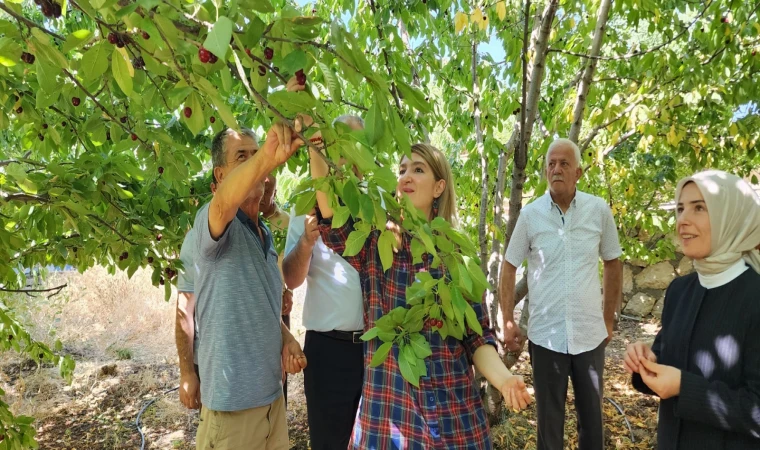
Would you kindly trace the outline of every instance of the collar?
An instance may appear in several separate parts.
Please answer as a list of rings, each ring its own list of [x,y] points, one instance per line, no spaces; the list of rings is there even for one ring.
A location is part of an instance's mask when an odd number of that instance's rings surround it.
[[[257,221],[252,220],[242,209],[238,209],[236,216],[244,225],[252,231],[257,238],[262,237],[263,239],[261,243],[266,256],[272,244],[272,238],[271,233],[267,226],[264,223],[260,216]],[[259,234],[259,230],[261,231],[261,235]]]
[[[554,201],[549,190],[544,195],[547,199],[547,205],[548,209],[553,210],[555,206],[559,206]],[[577,206],[578,199],[583,193],[576,188],[576,191],[574,196],[570,203],[570,206]]]
[[[737,278],[749,268],[742,257],[737,262],[724,271],[716,274],[704,274],[697,272],[700,284],[707,289],[713,289],[727,284]]]

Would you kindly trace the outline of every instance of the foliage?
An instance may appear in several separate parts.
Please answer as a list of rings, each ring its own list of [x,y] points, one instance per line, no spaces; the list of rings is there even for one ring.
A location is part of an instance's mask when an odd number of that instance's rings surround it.
[[[622,0],[613,4],[598,55],[588,55],[595,32],[598,1],[528,3],[515,0],[478,3],[446,0],[328,1],[298,7],[286,0],[181,2],[177,0],[74,0],[62,3],[63,18],[45,18],[34,4],[17,0],[0,4],[0,261],[0,283],[8,290],[25,290],[24,268],[71,265],[82,271],[97,264],[132,274],[140,267],[152,267],[154,284],[164,284],[167,297],[179,264],[178,247],[197,210],[209,197],[208,179],[198,175],[208,163],[211,137],[225,126],[249,125],[261,133],[275,120],[292,121],[298,112],[309,112],[322,126],[334,175],[316,183],[306,178],[296,189],[292,202],[300,213],[314,205],[314,188],[338,196],[335,221],[357,220],[349,251],[357,251],[373,226],[384,230],[389,214],[413,234],[416,259],[426,251],[445,264],[450,274],[444,281],[423,279],[408,294],[411,307],[378,322],[377,338],[400,345],[411,370],[426,351],[412,330],[425,317],[445,319],[442,333],[464,333],[470,301],[480,301],[489,284],[479,269],[498,257],[500,249],[493,244],[490,255],[482,251],[488,242],[505,241],[504,182],[511,171],[501,170],[501,162],[526,152],[525,180],[509,193],[533,199],[547,189],[541,175],[543,154],[554,135],[566,135],[579,117],[582,121],[580,140],[586,172],[580,188],[608,199],[618,220],[627,256],[650,260],[666,258],[674,251],[663,237],[673,218],[656,206],[670,199],[675,179],[707,165],[746,173],[760,164],[757,75],[760,65],[757,5],[717,0],[694,4],[667,0]],[[481,245],[481,252],[465,236],[437,221],[429,224],[391,194],[395,188],[394,162],[409,151],[411,141],[431,140],[446,151],[456,172],[463,230]],[[368,125],[363,133],[329,125],[342,113],[360,114]],[[306,92],[286,93],[283,85],[301,69],[307,78]],[[303,151],[288,162],[288,172],[305,174],[306,156]],[[4,310],[0,334],[24,332]],[[580,91],[581,76],[590,61],[596,61],[587,93]],[[546,50],[539,48],[541,17],[551,20]],[[336,164],[342,156],[366,173],[363,180]],[[545,66],[544,76],[529,85],[523,79],[523,55],[528,75]],[[382,239],[383,264],[387,268],[392,257],[392,238]],[[0,404],[0,431],[18,423]],[[16,350],[34,354],[41,344],[17,339]],[[503,47],[503,62],[482,51],[486,44]],[[44,348],[43,353],[60,364],[60,350]],[[410,370],[404,376],[414,381],[421,372]],[[528,102],[537,95],[535,110]]]

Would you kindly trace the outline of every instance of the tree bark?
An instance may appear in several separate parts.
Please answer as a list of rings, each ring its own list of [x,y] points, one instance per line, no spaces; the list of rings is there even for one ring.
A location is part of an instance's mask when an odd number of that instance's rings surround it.
[[[587,59],[586,66],[579,87],[573,112],[573,122],[568,137],[572,141],[577,143],[580,134],[588,93],[593,80],[594,73],[597,65],[605,30],[611,4],[611,0],[602,0],[598,12],[595,32],[590,53],[591,58]]]
[[[476,137],[476,148],[480,159],[481,171],[481,196],[479,206],[478,240],[479,244],[481,264],[481,268],[485,273],[488,264],[487,257],[487,230],[488,194],[489,190],[488,160],[484,146],[484,139],[481,126],[479,102],[480,98],[480,87],[478,81],[477,73],[478,55],[477,50],[478,44],[477,40],[473,37],[472,50],[472,60],[471,69],[472,81],[473,111],[474,125]]]

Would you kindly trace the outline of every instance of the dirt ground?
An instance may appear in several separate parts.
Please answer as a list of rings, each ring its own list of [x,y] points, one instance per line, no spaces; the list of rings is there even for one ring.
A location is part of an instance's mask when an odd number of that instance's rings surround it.
[[[33,327],[36,338],[47,342],[59,337],[78,364],[71,386],[65,384],[54,367],[41,367],[12,353],[0,354],[0,387],[6,391],[6,400],[17,414],[27,414],[36,417],[37,437],[41,449],[139,449],[142,440],[134,422],[138,413],[150,402],[140,417],[146,449],[193,449],[198,413],[186,409],[179,403],[177,391],[165,393],[177,386],[179,375],[173,332],[175,300],[164,302],[162,291],[149,286],[149,274],[140,271],[129,281],[124,274],[108,275],[103,269],[93,269],[83,274],[57,274],[50,284],[66,280],[70,284],[64,294],[49,300],[42,297],[33,303],[23,298],[24,306],[16,305],[26,323]],[[605,371],[605,396],[609,398],[604,407],[607,449],[655,449],[657,400],[634,392],[620,363],[626,343],[641,339],[652,340],[658,328],[656,323],[624,320],[608,349]],[[504,421],[491,429],[496,449],[535,449],[535,406],[519,413],[504,413]],[[288,379],[288,421],[291,449],[310,449],[302,375],[295,375]],[[566,448],[575,448],[577,444],[576,422],[572,402],[574,393],[570,389],[565,427]],[[294,334],[303,342],[304,331],[301,325],[303,288],[295,292],[291,322]],[[529,358],[526,351],[512,370],[531,381]],[[622,415],[612,401],[624,411]]]

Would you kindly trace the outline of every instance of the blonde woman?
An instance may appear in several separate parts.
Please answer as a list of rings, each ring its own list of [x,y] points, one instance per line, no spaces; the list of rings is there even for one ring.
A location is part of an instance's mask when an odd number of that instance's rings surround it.
[[[397,362],[398,347],[394,347],[384,363],[374,368],[368,366],[379,345],[378,338],[364,343],[365,373],[362,399],[349,448],[364,449],[488,449],[492,448],[487,420],[471,368],[473,364],[492,384],[500,389],[509,407],[525,408],[532,400],[521,377],[512,375],[499,358],[494,334],[481,304],[472,304],[483,330],[482,336],[468,329],[462,341],[449,337],[444,339],[427,324],[421,331],[429,343],[433,353],[427,361],[428,376],[421,378],[419,389],[402,378]],[[400,246],[388,271],[383,271],[378,248],[378,239],[382,230],[376,230],[371,233],[358,255],[345,258],[360,274],[364,302],[365,330],[372,328],[381,316],[400,306],[406,306],[405,292],[419,271],[427,271],[436,279],[444,275],[440,268],[432,265],[432,257],[425,255],[422,263],[414,264],[411,251],[411,235],[400,233]],[[453,225],[456,221],[456,197],[450,165],[443,154],[436,148],[426,144],[417,144],[412,147],[411,158],[403,157],[399,163],[397,197],[406,196],[429,220],[440,216]],[[320,231],[325,244],[341,255],[344,251],[347,237],[353,229],[352,220],[334,230],[325,220],[333,216],[325,194],[319,193],[317,197],[322,218]],[[314,178],[327,174],[327,166],[320,158],[312,155],[312,174]]]

